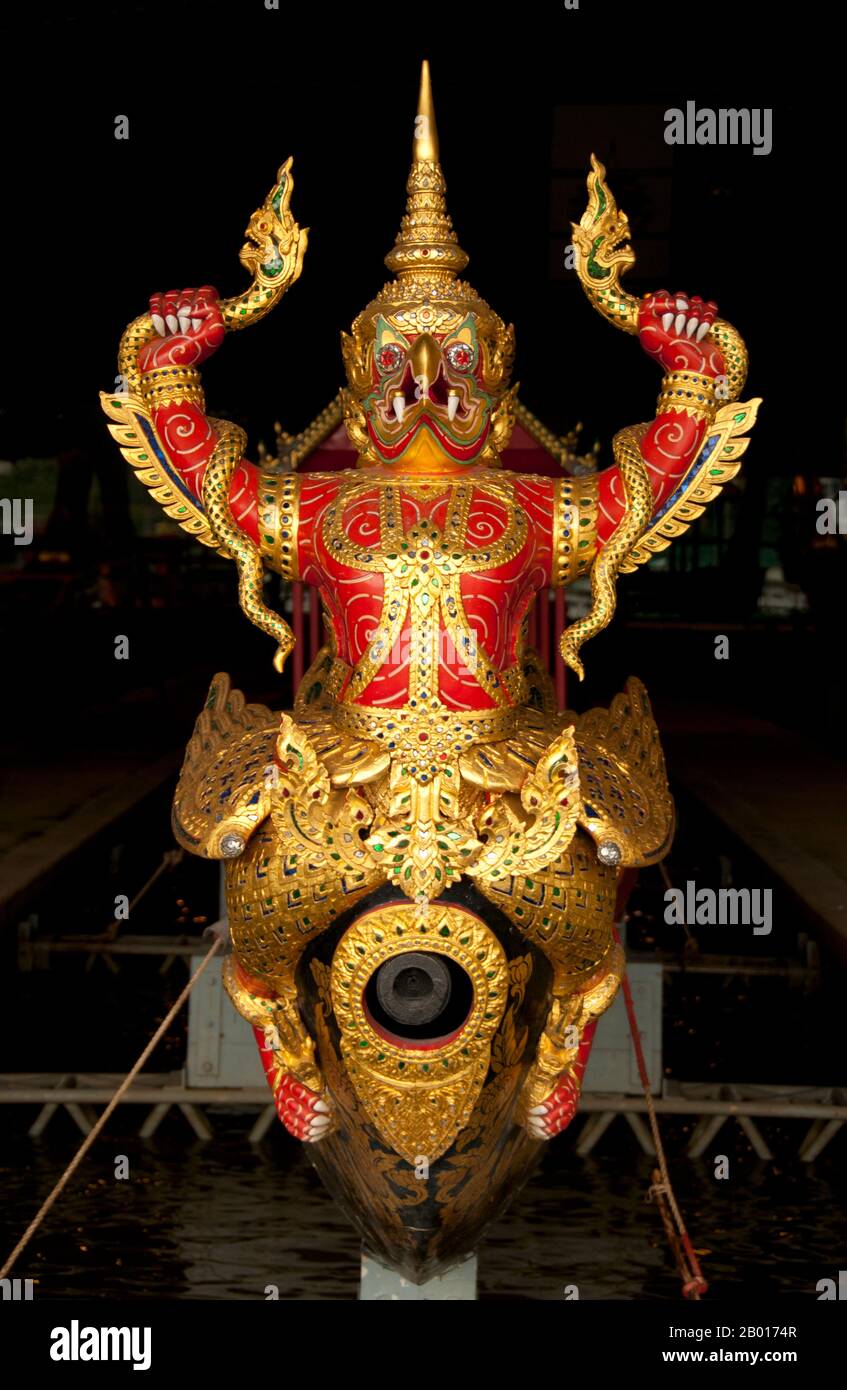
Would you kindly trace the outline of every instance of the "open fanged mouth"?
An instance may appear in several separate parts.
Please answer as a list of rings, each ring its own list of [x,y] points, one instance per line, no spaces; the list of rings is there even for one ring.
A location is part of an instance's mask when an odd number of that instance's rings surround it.
[[[384,396],[378,408],[382,422],[394,433],[398,426],[411,427],[423,413],[429,413],[460,426],[466,425],[476,413],[476,403],[470,400],[467,382],[449,382],[440,365],[434,381],[430,383],[425,376],[414,377],[411,365],[407,362],[400,382],[386,386]]]

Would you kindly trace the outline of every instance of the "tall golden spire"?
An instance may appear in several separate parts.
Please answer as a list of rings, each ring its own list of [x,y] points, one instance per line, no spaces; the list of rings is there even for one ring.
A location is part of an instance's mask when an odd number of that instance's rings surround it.
[[[437,272],[437,279],[453,279],[468,264],[468,256],[460,247],[446,208],[446,185],[439,161],[438,140],[432,96],[429,62],[422,62],[420,89],[413,144],[413,160],[407,184],[407,208],[395,246],[385,259],[385,265],[401,279],[429,271]]]

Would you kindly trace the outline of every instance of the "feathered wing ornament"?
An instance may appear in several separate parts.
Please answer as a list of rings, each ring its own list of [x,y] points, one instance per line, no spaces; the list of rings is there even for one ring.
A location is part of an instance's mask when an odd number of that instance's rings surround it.
[[[563,858],[579,826],[592,837],[601,861],[614,867],[645,866],[657,862],[667,852],[674,830],[674,813],[659,736],[644,685],[633,676],[608,708],[597,707],[579,715],[569,712],[548,717],[529,712],[517,735],[503,744],[495,761],[469,752],[461,761],[463,779],[488,791],[488,804],[477,821],[477,833],[483,842],[480,854],[462,871],[478,881],[482,889],[525,875],[539,874]],[[536,763],[527,777],[528,749]],[[545,736],[549,740],[543,750],[538,748]]]
[[[218,439],[204,477],[202,506],[170,464],[143,397],[138,361],[140,349],[157,336],[150,314],[142,314],[127,327],[121,340],[118,363],[122,390],[101,395],[101,404],[110,422],[109,429],[137,476],[167,513],[197,539],[235,561],[239,574],[239,599],[248,618],[278,641],[275,665],[280,672],[295,640],[286,622],[261,601],[262,564],[258,550],[239,530],[230,514],[229,483],[245,443],[243,433],[225,421],[213,421]],[[252,214],[246,230],[247,239],[240,253],[240,262],[254,277],[245,293],[223,299],[220,306],[226,332],[238,331],[266,317],[300,275],[308,240],[308,229],[301,229],[289,211],[294,186],[290,158],[278,170],[277,179],[261,207]]]
[[[614,440],[614,455],[621,473],[627,504],[625,515],[606,546],[599,553],[590,570],[593,606],[588,614],[567,628],[560,642],[564,661],[582,677],[583,667],[577,653],[584,642],[607,626],[615,612],[617,575],[632,572],[665,549],[693,523],[739,471],[741,458],[751,442],[746,432],[755,424],[761,397],[745,402],[732,402],[720,408],[685,476],[662,509],[651,518],[652,492],[640,452],[640,439],[649,427],[646,423],[621,430]]]
[[[229,676],[221,672],[215,676],[187,748],[172,809],[172,827],[178,843],[188,851],[211,859],[227,858],[225,838],[231,836],[230,844],[235,848],[240,840],[242,848],[270,811],[272,782],[270,774],[280,718],[263,705],[247,704],[241,691],[231,689]]]
[[[622,867],[643,867],[660,861],[667,853],[673,838],[675,817],[659,735],[645,687],[635,677],[629,677],[624,690],[615,697],[608,709],[597,707],[577,717],[577,745],[579,761],[581,802],[578,819],[594,840],[602,857],[607,854],[606,862]]]
[[[271,812],[280,852],[284,856],[296,855],[301,867],[300,873],[347,880],[353,885],[347,892],[360,893],[382,881],[382,873],[371,862],[363,846],[363,835],[373,820],[373,808],[355,786],[334,787],[324,760],[320,757],[307,731],[301,728],[285,713],[279,721],[276,743],[276,774],[271,796]]]
[[[200,504],[168,460],[167,455],[146,406],[138,396],[116,392],[101,394],[101,405],[109,421],[109,432],[116,441],[125,460],[130,464],[137,478],[163,510],[197,541],[216,550],[219,546]]]
[[[710,330],[726,361],[725,399],[730,402],[719,410],[685,478],[659,514],[651,517],[653,501],[649,478],[640,450],[640,441],[649,425],[635,425],[619,432],[614,441],[614,458],[620,470],[626,501],[626,512],[612,537],[596,556],[591,571],[592,605],[589,613],[565,630],[560,643],[563,660],[582,678],[584,671],[578,652],[584,642],[607,626],[615,612],[617,576],[634,570],[683,532],[738,470],[739,461],[749,442],[742,432],[753,427],[760,401],[736,402],[746,380],[747,352],[742,338],[731,324],[718,318]],[[619,209],[606,180],[605,166],[593,154],[587,182],[588,204],[579,224],[573,224],[576,271],[587,297],[597,311],[618,329],[632,335],[639,333],[639,300],[622,288],[621,279],[636,262],[627,215]]]
[[[735,477],[741,466],[740,461],[751,441],[746,433],[755,425],[761,398],[754,398],[747,402],[732,402],[721,407],[703,440],[701,447],[686,476],[620,565],[620,573],[629,573],[668,547],[675,538],[685,533],[709,503],[719,496],[725,484]]]

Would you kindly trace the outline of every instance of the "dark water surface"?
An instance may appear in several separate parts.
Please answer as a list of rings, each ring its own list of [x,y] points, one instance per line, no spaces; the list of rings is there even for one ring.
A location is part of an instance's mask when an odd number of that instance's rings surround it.
[[[283,1300],[355,1300],[358,1291],[359,1249],[357,1237],[318,1180],[299,1146],[277,1127],[257,1148],[246,1143],[248,1120],[244,1114],[212,1112],[215,1138],[207,1144],[187,1136],[181,1116],[171,1117],[153,1142],[120,1133],[97,1144],[18,1264],[14,1274],[35,1279],[38,1299],[89,1298],[262,1299],[273,1284]],[[570,1134],[548,1147],[540,1170],[484,1239],[479,1254],[479,1297],[484,1300],[562,1300],[566,1285],[577,1285],[581,1299],[678,1300],[681,1290],[656,1210],[644,1200],[653,1163],[638,1151],[619,1119],[620,1134],[607,1135],[595,1157],[577,1159]],[[843,1167],[838,1139],[816,1165],[760,1162],[728,1129],[719,1150],[730,1155],[730,1180],[715,1181],[713,1163],[676,1156],[671,1165],[677,1195],[715,1300],[743,1303],[753,1298],[816,1297],[815,1283],[844,1267],[847,1250]],[[77,1147],[78,1138],[59,1116],[42,1141],[6,1137],[0,1149],[0,1236],[5,1256]],[[130,1180],[113,1178],[117,1154],[129,1157]],[[793,1147],[787,1130],[773,1146],[787,1156]]]
[[[303,1150],[277,1123],[258,1147],[246,1142],[253,1116],[237,1109],[209,1111],[215,1137],[208,1144],[195,1139],[182,1115],[173,1110],[151,1141],[138,1140],[139,1107],[120,1107],[14,1271],[36,1280],[39,1299],[83,1298],[262,1299],[271,1284],[284,1300],[352,1300],[357,1297],[360,1253],[357,1237],[314,1173]],[[847,1268],[847,1125],[812,1166],[795,1158],[807,1122],[762,1121],[759,1126],[777,1161],[762,1164],[733,1120],[724,1124],[705,1159],[691,1162],[684,1153],[694,1122],[675,1118],[662,1123],[677,1195],[714,1300],[740,1304],[753,1299],[816,1298],[816,1283]],[[479,1295],[484,1300],[562,1300],[566,1286],[577,1285],[581,1299],[679,1301],[680,1284],[656,1209],[644,1201],[653,1167],[620,1117],[585,1161],[573,1153],[582,1120],[546,1148],[541,1168],[483,1240],[479,1252]],[[824,956],[818,979],[674,970],[664,986],[663,1071],[668,1078],[731,1083],[738,1079],[781,1087],[844,1086],[844,971]],[[163,975],[157,956],[123,957],[119,974],[87,968],[85,955],[60,955],[21,970],[13,932],[0,940],[1,1071],[51,1072],[56,1066],[56,1037],[62,1038],[62,1069],[71,1072],[127,1071],[185,982],[183,967]],[[57,1113],[40,1141],[25,1138],[37,1108],[5,1105],[0,1112],[0,1253],[11,1249],[76,1150],[81,1137],[66,1114]],[[217,881],[206,864],[186,858],[171,881],[159,880],[134,918],[134,930],[197,934],[217,907]],[[112,892],[143,880],[151,865],[138,864],[110,880],[103,865],[61,885],[39,905],[42,931],[65,932],[69,901],[78,931],[102,929]],[[702,961],[712,952],[752,954],[791,965],[802,961],[796,912],[776,891],[773,936],[738,939],[731,928],[699,932]],[[724,836],[685,804],[671,866],[675,880],[720,884]],[[663,924],[663,880],[646,872],[629,905],[628,944],[636,952],[681,952],[678,929]],[[186,1012],[182,1013],[149,1062],[150,1071],[178,1071],[186,1060]],[[766,883],[737,851],[733,882]],[[729,1179],[716,1181],[713,1157],[729,1157]],[[129,1158],[130,1180],[114,1179],[116,1155]],[[50,1029],[32,1029],[32,1018],[50,1018]],[[167,823],[164,804],[149,823]]]

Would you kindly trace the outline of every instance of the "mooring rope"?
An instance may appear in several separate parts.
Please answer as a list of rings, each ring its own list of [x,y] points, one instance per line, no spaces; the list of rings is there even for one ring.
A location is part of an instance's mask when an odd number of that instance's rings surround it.
[[[86,938],[88,940],[112,942],[116,939],[122,921],[128,920],[131,913],[165,871],[171,871],[181,863],[185,852],[180,848],[176,848],[164,851],[161,862],[140,888],[126,908],[127,917],[122,919],[115,919],[100,937]]]
[[[0,1270],[0,1279],[6,1277],[69,1181],[145,1063],[186,1001],[195,984],[223,943],[221,939],[217,938],[112,1098],[102,1114],[59,1179]]]
[[[683,1296],[696,1300],[709,1289],[690,1239],[673,1190],[652,1096],[651,1083],[641,1042],[629,978],[624,974],[622,982],[623,994],[641,1082],[644,1092],[649,1121],[660,1170],[652,1174],[653,1182],[647,1197],[656,1200],[683,1283]],[[676,1226],[675,1232],[671,1223],[671,1216]],[[620,945],[619,935],[615,930],[615,936]]]
[[[629,980],[624,974],[622,985],[627,1015],[660,1171],[654,1173],[649,1195],[657,1200],[665,1229],[683,1279],[683,1295],[696,1300],[708,1289],[674,1194],[652,1097],[651,1085],[640,1037]],[[189,996],[194,986],[223,943],[219,937],[214,943],[168,1012],[71,1161],[67,1166],[0,1270],[0,1279],[6,1277],[102,1131],[105,1125]],[[665,1202],[678,1229],[674,1232]],[[618,933],[614,933],[620,945]]]
[[[699,944],[694,936],[686,919],[684,917],[682,924],[687,938],[686,945],[686,950],[691,954],[699,954]],[[657,865],[665,886],[665,890],[673,890],[673,885],[666,867],[663,860]]]

